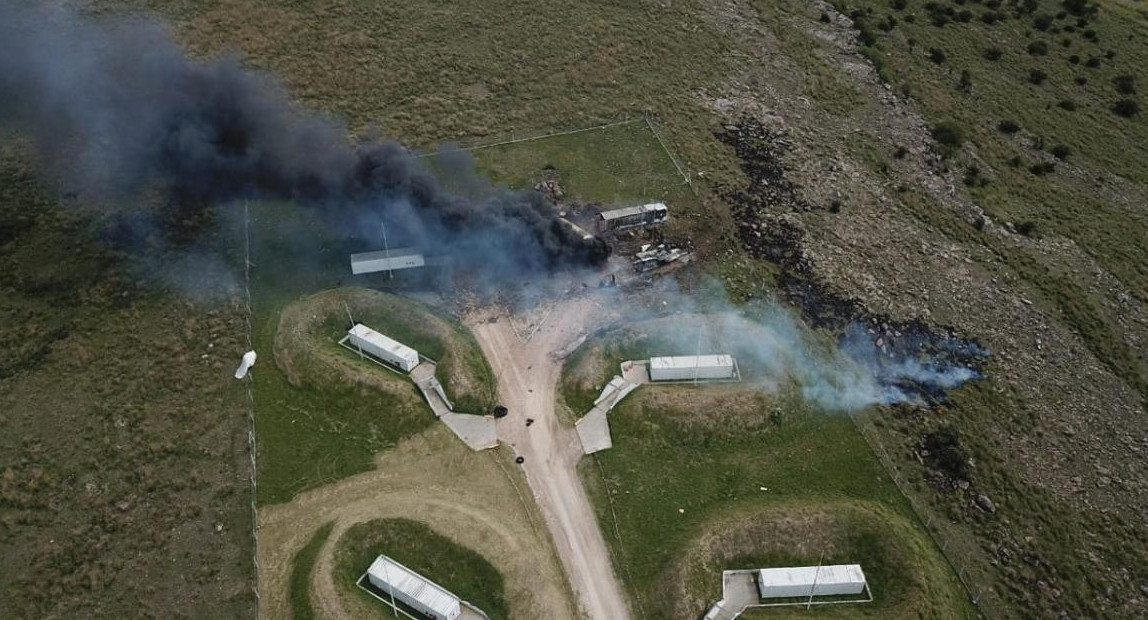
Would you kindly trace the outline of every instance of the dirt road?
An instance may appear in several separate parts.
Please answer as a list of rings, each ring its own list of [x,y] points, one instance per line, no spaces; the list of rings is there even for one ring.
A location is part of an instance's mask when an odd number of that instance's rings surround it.
[[[547,320],[526,343],[520,341],[507,318],[475,324],[472,328],[498,379],[500,397],[511,413],[498,422],[499,438],[526,460],[522,465],[584,614],[594,620],[626,620],[630,615],[622,590],[612,568],[607,548],[596,518],[575,468],[582,452],[575,430],[560,426],[555,411],[555,391],[562,365],[550,357],[550,352],[561,348],[583,333],[585,316],[593,316],[594,302],[586,298],[564,299],[547,316]],[[526,418],[532,418],[536,421],[527,428]]]

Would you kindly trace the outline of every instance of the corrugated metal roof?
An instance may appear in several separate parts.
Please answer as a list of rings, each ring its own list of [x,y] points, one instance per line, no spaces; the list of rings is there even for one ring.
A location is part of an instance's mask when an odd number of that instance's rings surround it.
[[[384,555],[379,555],[368,570],[369,574],[393,587],[395,591],[401,591],[410,598],[424,605],[426,609],[444,617],[452,617],[458,613],[460,605],[460,599],[440,586]]]
[[[836,565],[776,568],[761,569],[759,577],[761,584],[768,587],[775,586],[797,586],[812,587],[815,583],[820,585],[843,584],[864,585],[865,578],[860,565],[855,564],[849,565]]]
[[[417,358],[417,352],[412,348],[396,341],[362,324],[356,324],[349,331],[350,334],[369,342],[398,356],[405,359]]]
[[[712,355],[686,356],[664,357],[654,357],[650,358],[650,368],[684,368],[707,367],[732,367],[734,363],[732,356],[727,354],[714,354]]]
[[[644,205],[639,205],[601,212],[600,217],[605,220],[609,220],[637,215],[650,211],[660,210],[663,211],[668,210],[667,206],[663,203],[651,203]]]

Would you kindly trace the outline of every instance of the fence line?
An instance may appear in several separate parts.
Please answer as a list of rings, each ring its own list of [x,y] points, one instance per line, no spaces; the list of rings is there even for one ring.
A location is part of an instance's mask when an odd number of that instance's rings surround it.
[[[258,538],[258,521],[257,498],[256,441],[254,391],[254,376],[247,378],[246,387],[248,402],[248,441],[250,461],[250,477],[251,495],[250,500],[252,520],[251,531],[253,542],[254,589],[256,618],[260,618],[260,566],[258,556],[259,543]],[[250,221],[248,204],[244,202],[244,270],[245,316],[247,351],[253,350],[252,325],[252,301],[250,291]]]
[[[647,126],[667,155],[671,160],[680,176],[682,176],[685,184],[689,185],[695,196],[698,194],[693,184],[691,175],[687,173],[679,163],[677,158],[668,147],[651,119],[650,115],[647,112],[644,117]]]
[[[628,120],[617,121],[600,125],[552,133],[544,133],[537,135],[468,147],[460,147],[459,150],[470,152],[483,149],[525,142],[568,135],[597,130],[639,122],[642,119],[626,119]],[[437,155],[437,152],[418,154],[419,158],[431,157]]]
[[[626,577],[633,588],[633,580],[626,557],[625,546],[621,534],[608,481],[603,468],[597,454],[590,454],[594,460],[601,479],[604,491],[606,495],[612,518],[616,537],[619,543],[618,547],[619,559],[626,573]],[[633,602],[637,606],[640,616],[644,619],[646,615],[642,605],[640,593],[634,592]]]
[[[915,516],[924,527],[930,538],[960,582],[968,598],[982,618],[990,618],[982,603],[983,588],[975,588],[969,583],[964,565],[959,566],[948,551],[948,540],[940,536],[939,528],[933,529],[931,514],[919,508],[916,498],[908,492],[906,486],[893,466],[891,457],[874,431],[870,431],[851,413],[849,417],[858,432],[867,443],[886,473],[894,483],[900,493],[908,502]]]

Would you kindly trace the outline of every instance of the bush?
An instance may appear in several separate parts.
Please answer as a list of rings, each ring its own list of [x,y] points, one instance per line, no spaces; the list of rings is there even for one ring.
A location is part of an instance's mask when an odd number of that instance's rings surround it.
[[[1101,63],[1100,59],[1097,57],[1091,57],[1086,61],[1085,66],[1088,68],[1096,68],[1100,67]]]
[[[962,90],[967,93],[971,92],[972,82],[971,73],[966,69],[962,70],[959,81],[959,85]]]
[[[998,22],[1001,18],[1001,14],[993,11],[989,11],[982,14],[980,19],[984,23],[988,25],[992,25]]]
[[[946,59],[946,54],[942,49],[938,48],[930,48],[928,59],[934,63],[939,65],[944,63]]]
[[[1024,163],[1021,157],[1017,155],[1010,158],[1007,162],[1008,165],[1013,168],[1018,168]]]
[[[822,12],[820,16],[820,21],[823,23],[827,24],[831,23],[831,19],[828,13],[826,12]]]
[[[942,427],[923,436],[922,446],[926,454],[926,462],[930,467],[943,473],[955,480],[968,480],[969,476],[968,461],[960,444],[958,431],[950,427]]]
[[[1087,0],[1063,0],[1062,5],[1067,12],[1075,16],[1091,16],[1097,13],[1098,9],[1097,5],[1091,3]]]
[[[1053,19],[1049,14],[1040,14],[1033,18],[1033,27],[1042,32],[1047,30],[1052,25]]]
[[[1017,222],[1014,226],[1016,232],[1027,237],[1035,237],[1038,233],[1038,227],[1036,222],[1031,220],[1026,220],[1021,222]]]
[[[1139,113],[1139,105],[1135,100],[1129,99],[1123,99],[1116,102],[1112,107],[1113,112],[1122,117],[1129,118]]]
[[[946,121],[940,123],[933,127],[931,133],[934,140],[947,147],[956,148],[962,145],[965,139],[963,130],[960,126],[953,122]]]
[[[942,13],[935,13],[931,15],[931,20],[932,24],[936,27],[944,27],[949,21],[948,16]]]
[[[1016,133],[1020,130],[1020,126],[1015,122],[1011,120],[1003,120],[998,123],[998,130],[1006,134],[1011,135]]]
[[[963,23],[967,23],[971,21],[974,15],[971,11],[967,10],[961,10],[955,17],[956,21]]]
[[[1027,52],[1031,55],[1043,56],[1048,54],[1048,46],[1046,42],[1042,41],[1032,41],[1027,47]]]
[[[1133,75],[1129,74],[1124,74],[1113,78],[1113,82],[1117,90],[1120,94],[1129,95],[1135,94],[1136,90],[1135,85],[1135,79]]]
[[[1080,63],[1080,58],[1079,56],[1074,54],[1068,57],[1068,62],[1073,65],[1076,65]]]
[[[839,199],[835,199],[829,204],[828,211],[835,214],[840,212],[842,207],[842,203]]]
[[[1003,51],[999,48],[994,46],[986,49],[982,54],[984,58],[991,61],[995,61],[1000,59],[1003,55]]]
[[[907,6],[907,0],[891,0],[890,4],[891,8],[895,10],[900,11],[904,10]]]
[[[1098,42],[1098,36],[1095,30],[1087,29],[1082,33],[1084,38],[1090,41],[1094,42]]]
[[[1040,162],[1042,163],[1037,163],[1030,166],[1029,171],[1036,176],[1043,176],[1055,171],[1055,164],[1051,162]]]
[[[1088,78],[1084,76],[1077,76],[1073,81],[1078,85],[1083,86],[1088,83]]]
[[[1030,83],[1037,85],[1043,84],[1047,79],[1048,75],[1044,71],[1037,69],[1030,70],[1028,79]]]
[[[1057,105],[1062,109],[1069,111],[1075,111],[1078,107],[1074,100],[1068,99],[1062,99]]]
[[[901,145],[896,148],[892,156],[896,159],[903,159],[907,155],[909,151],[905,146]]]
[[[1063,144],[1058,144],[1050,150],[1051,154],[1055,156],[1058,159],[1064,161],[1069,157],[1071,153],[1071,149],[1067,146]]]

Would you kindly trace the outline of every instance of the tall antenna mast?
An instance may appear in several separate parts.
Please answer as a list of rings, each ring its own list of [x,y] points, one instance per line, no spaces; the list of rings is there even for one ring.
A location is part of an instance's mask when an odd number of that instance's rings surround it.
[[[389,244],[387,240],[387,236],[385,222],[381,221],[380,223],[384,240],[384,249],[389,266],[390,264]],[[388,270],[389,279],[393,279],[393,270],[389,269]]]
[[[356,324],[350,312],[349,307],[344,300],[344,306],[347,313],[351,326],[352,330]],[[364,357],[361,346],[356,340],[356,347],[359,353],[361,361],[365,358]]]

